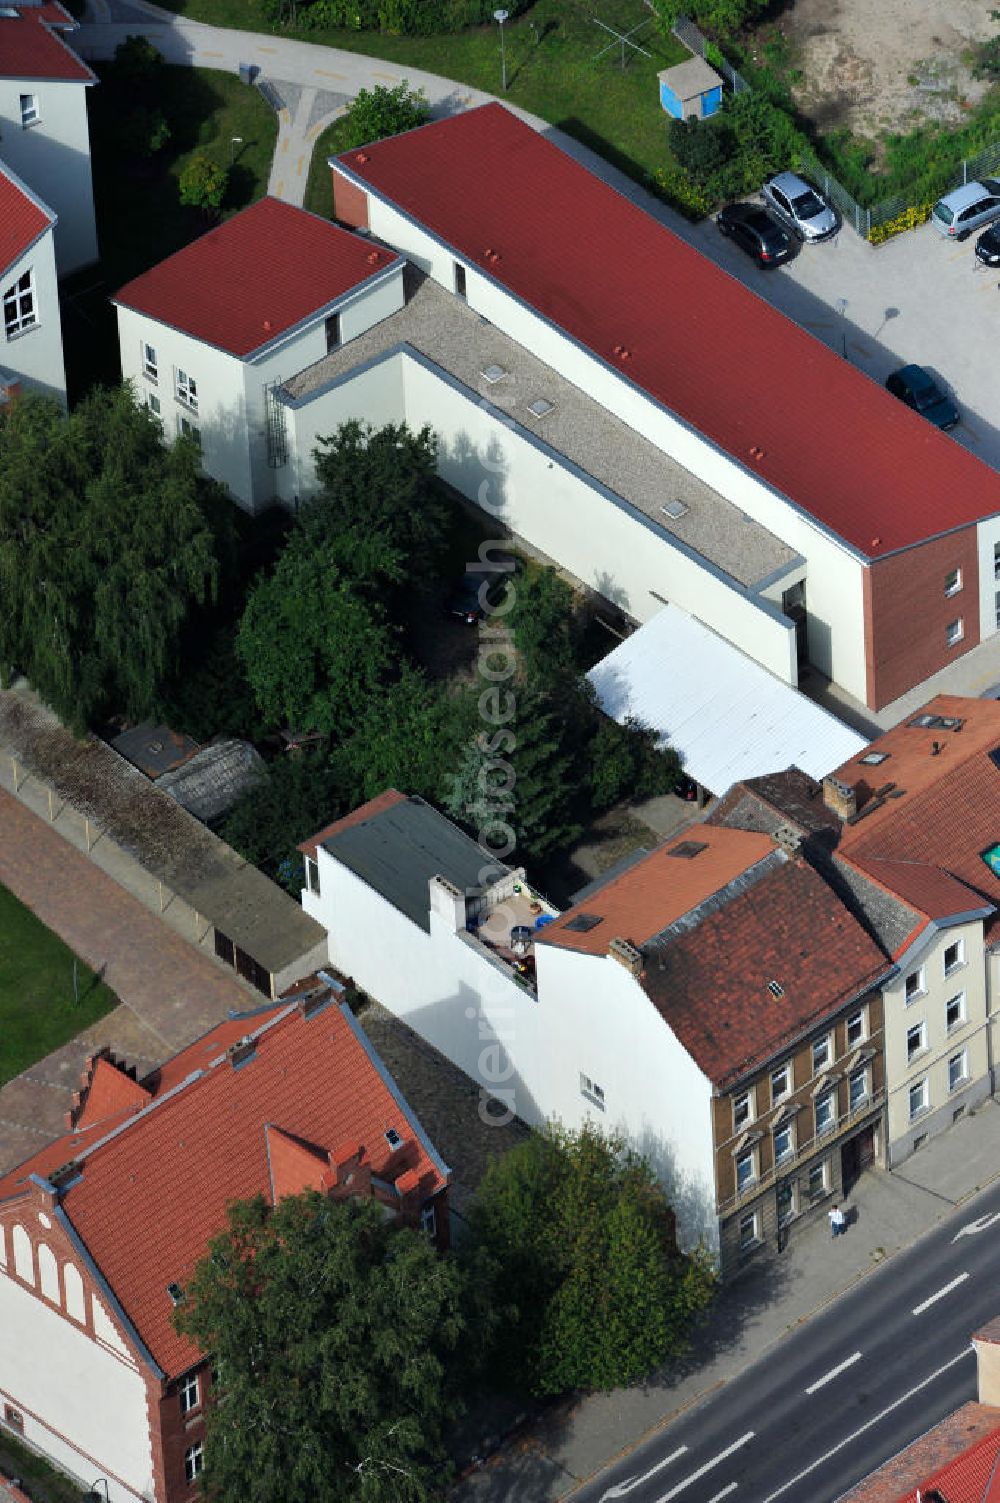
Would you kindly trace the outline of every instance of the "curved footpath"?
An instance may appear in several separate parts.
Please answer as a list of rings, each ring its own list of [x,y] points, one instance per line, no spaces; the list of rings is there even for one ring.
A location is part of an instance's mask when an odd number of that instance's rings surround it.
[[[516,1445],[509,1445],[459,1489],[459,1497],[479,1503],[551,1503],[569,1496],[606,1464],[741,1371],[892,1253],[906,1247],[997,1177],[1000,1160],[1000,1111],[992,1100],[910,1160],[904,1174],[867,1173],[850,1197],[857,1219],[832,1256],[825,1219],[793,1229],[782,1258],[725,1291],[687,1366],[673,1383],[656,1383],[558,1407]],[[253,64],[281,98],[278,139],[268,192],[289,202],[302,204],[314,142],[360,89],[402,82],[423,90],[436,117],[488,103],[494,96],[439,76],[359,54],[275,36],[236,31],[185,20],[141,0],[88,0],[91,18],[74,36],[74,47],[89,60],[109,59],[121,41],[134,34],[146,35],[169,62],[239,72],[240,64]],[[697,243],[697,231],[599,155],[540,118],[509,105],[523,119],[609,184],[689,242]]]

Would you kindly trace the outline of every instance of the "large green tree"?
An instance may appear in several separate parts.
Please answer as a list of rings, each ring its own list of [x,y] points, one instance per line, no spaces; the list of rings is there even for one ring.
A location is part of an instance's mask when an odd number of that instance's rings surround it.
[[[165,448],[160,426],[126,387],[92,392],[68,417],[54,401],[28,394],[0,416],[0,668],[20,668],[58,713],[79,729],[113,708],[137,719],[151,711],[159,684],[174,661],[180,630],[190,609],[213,593],[217,576],[215,494],[200,478],[198,452],[184,440]]]
[[[475,696],[429,680],[420,670],[404,663],[398,680],[377,690],[353,734],[334,757],[355,802],[364,801],[391,786],[437,803],[442,801],[475,723],[476,707]]]
[[[343,772],[336,766],[331,766],[325,746],[289,753],[271,762],[263,780],[248,790],[227,815],[222,831],[224,839],[248,861],[259,866],[297,897],[303,884],[303,864],[297,845],[345,812],[352,802],[345,794]]]
[[[218,1503],[424,1503],[441,1495],[443,1430],[459,1408],[447,1373],[466,1332],[461,1271],[453,1259],[440,1257],[425,1234],[393,1225],[374,1202],[333,1202],[313,1192],[282,1200],[273,1211],[260,1199],[231,1206],[228,1229],[213,1239],[176,1313],[178,1327],[215,1360],[219,1383],[207,1414],[205,1490]]]
[[[535,1135],[491,1164],[477,1191],[471,1214],[473,1250],[488,1250],[497,1264],[501,1296],[513,1306],[498,1332],[498,1359],[509,1380],[527,1384],[539,1395],[578,1389],[606,1389],[638,1380],[684,1349],[691,1321],[711,1300],[715,1280],[706,1256],[679,1254],[674,1243],[673,1214],[650,1166],[619,1139],[587,1125],[575,1134],[556,1127]]]
[[[410,90],[405,80],[393,87],[376,86],[370,90],[360,88],[343,120],[339,134],[339,148],[345,151],[418,127],[431,118],[427,98],[421,90]]]

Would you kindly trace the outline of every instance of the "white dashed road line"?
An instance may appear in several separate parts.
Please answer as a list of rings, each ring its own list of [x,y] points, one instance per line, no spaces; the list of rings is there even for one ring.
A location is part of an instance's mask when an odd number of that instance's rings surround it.
[[[735,1481],[711,1498],[708,1503],[721,1503],[721,1500],[728,1496],[736,1490],[738,1485]]]
[[[754,1437],[755,1432],[749,1431],[724,1451],[701,1467],[659,1499],[657,1503],[668,1503],[700,1478],[720,1464]]]
[[[912,1310],[912,1315],[919,1315],[939,1300],[963,1283],[969,1276],[968,1272],[964,1272],[937,1291]]]
[[[601,1503],[609,1503],[609,1500],[619,1499],[625,1497],[637,1487],[648,1480],[687,1452],[688,1446],[682,1445],[642,1475],[630,1478],[624,1482],[615,1485],[602,1495]]]
[[[861,1351],[856,1351],[853,1355],[828,1372],[805,1389],[806,1395],[811,1395],[833,1380],[863,1357]]]

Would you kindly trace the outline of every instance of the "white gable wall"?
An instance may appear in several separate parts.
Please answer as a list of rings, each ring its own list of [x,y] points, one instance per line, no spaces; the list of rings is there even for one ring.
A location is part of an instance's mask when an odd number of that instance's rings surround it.
[[[29,271],[32,275],[37,323],[7,339],[4,325],[0,321],[0,368],[17,377],[27,387],[66,404],[66,385],[53,233],[50,225],[24,256],[7,268],[0,276],[0,298]]]
[[[88,85],[82,82],[0,78],[0,133],[3,159],[58,215],[55,242],[59,277],[98,260],[98,248],[94,207],[86,97]],[[21,124],[21,94],[34,94],[38,100],[39,121],[26,127]]]

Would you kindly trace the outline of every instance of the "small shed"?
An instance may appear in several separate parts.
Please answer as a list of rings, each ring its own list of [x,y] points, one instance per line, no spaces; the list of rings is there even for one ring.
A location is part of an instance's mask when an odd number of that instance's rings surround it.
[[[722,79],[702,57],[693,56],[684,62],[659,72],[660,103],[663,109],[674,118],[687,119],[693,116],[698,119],[708,118],[719,110],[722,100]]]

